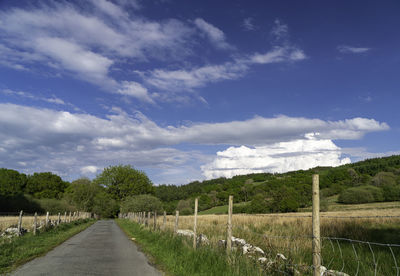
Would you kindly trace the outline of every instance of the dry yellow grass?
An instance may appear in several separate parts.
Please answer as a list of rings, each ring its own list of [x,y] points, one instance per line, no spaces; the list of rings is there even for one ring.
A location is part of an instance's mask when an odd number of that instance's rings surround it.
[[[0,217],[0,232],[11,226],[16,226],[18,222],[19,217],[17,216],[7,216],[3,217]],[[23,216],[22,223],[22,227],[29,230],[29,231],[33,228],[34,216]],[[45,222],[46,216],[39,216],[37,217],[38,221],[38,225],[42,224]],[[50,220],[57,220],[58,216],[49,216]]]
[[[9,227],[13,226],[16,227],[18,223],[19,217],[20,216],[0,216],[0,233]],[[22,227],[30,231],[33,229],[34,217],[35,216],[30,215],[28,216],[23,216],[22,223]],[[46,216],[44,215],[40,215],[42,216],[37,216],[37,221],[39,227],[39,225],[43,225],[45,224]],[[58,219],[58,215],[52,215],[48,217],[50,220],[55,221]],[[89,213],[81,212],[81,218],[85,218],[88,214]],[[60,218],[63,222],[65,219],[65,217],[62,213]],[[67,220],[69,216],[69,214],[68,213],[67,216]]]
[[[295,257],[297,263],[307,263],[306,259],[310,256],[311,248],[312,223],[310,211],[300,213],[272,214],[246,215],[248,214],[239,214],[233,215],[233,236],[245,239],[248,242],[262,248],[272,254],[280,253]],[[400,216],[400,208],[389,208],[387,209],[377,209],[325,212],[321,213],[321,236],[326,237],[343,237],[360,240],[371,241],[380,241],[378,240],[373,240],[372,230],[396,227],[400,227],[400,218],[353,218],[351,217],[378,216]],[[219,239],[226,239],[226,235],[227,215],[199,215],[197,225],[197,232],[205,234],[214,245]],[[179,216],[179,229],[193,229],[194,216]],[[167,216],[166,229],[173,230],[175,222],[175,216]],[[157,220],[157,224],[161,226],[163,221],[162,215]],[[337,216],[345,218],[339,218],[323,217],[324,216]],[[397,241],[391,241],[393,244]],[[153,219],[150,223],[152,226]]]

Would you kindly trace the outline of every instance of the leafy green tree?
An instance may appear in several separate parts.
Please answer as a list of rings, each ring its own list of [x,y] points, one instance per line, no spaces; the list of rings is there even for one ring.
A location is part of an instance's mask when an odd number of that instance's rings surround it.
[[[129,196],[144,194],[154,194],[154,189],[153,184],[144,172],[137,170],[133,168],[129,165],[119,165],[117,166],[111,166],[104,169],[103,172],[94,179],[94,182],[106,188],[108,193],[115,199],[119,201]]]
[[[374,186],[368,185],[364,185],[366,186],[362,186],[349,188],[343,191],[339,196],[338,201],[342,203],[353,204],[376,202],[383,201],[384,199],[383,193],[382,189]]]
[[[271,204],[271,207],[272,211],[277,212],[296,212],[299,207],[299,195],[297,191],[290,187],[282,186],[278,191],[273,194],[273,200]]]
[[[3,168],[0,168],[0,196],[7,197],[12,197],[20,195],[22,195],[27,181],[27,178],[25,174],[22,174],[17,171]]]
[[[158,198],[151,195],[138,195],[136,196],[131,196],[124,199],[121,203],[121,212],[124,213],[130,212],[153,211],[161,212],[163,209],[162,203]]]
[[[29,177],[24,191],[30,194],[37,198],[53,198],[60,199],[68,185],[68,183],[63,181],[59,176],[50,172],[45,172],[41,173],[35,173]]]
[[[177,210],[179,210],[180,214],[185,215],[193,214],[193,206],[192,206],[194,201],[190,199],[186,199],[188,200],[181,200],[179,201],[177,206]]]
[[[247,206],[247,211],[250,213],[267,213],[270,211],[269,204],[269,203],[263,194],[258,194],[252,199],[248,207]]]
[[[91,211],[94,205],[94,199],[97,194],[101,191],[100,186],[96,183],[93,182],[87,178],[82,178],[74,181],[68,187],[65,192],[65,198],[72,204],[76,206],[79,210],[84,211]]]
[[[94,198],[94,204],[92,210],[92,212],[98,215],[103,218],[112,218],[117,216],[119,209],[119,205],[117,201],[109,194],[104,190],[103,190],[96,194]]]
[[[396,178],[394,174],[390,172],[378,172],[371,180],[371,184],[378,187],[387,186],[392,186],[396,185]]]

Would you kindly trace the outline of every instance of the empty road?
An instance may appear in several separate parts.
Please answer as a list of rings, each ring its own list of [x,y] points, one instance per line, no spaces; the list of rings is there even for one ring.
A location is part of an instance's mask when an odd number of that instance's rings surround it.
[[[114,221],[110,220],[102,220],[97,222],[85,230],[71,238],[42,257],[37,258],[27,263],[11,274],[14,275],[133,275],[144,276],[163,275],[149,264],[147,258],[138,250],[136,246],[122,231]]]

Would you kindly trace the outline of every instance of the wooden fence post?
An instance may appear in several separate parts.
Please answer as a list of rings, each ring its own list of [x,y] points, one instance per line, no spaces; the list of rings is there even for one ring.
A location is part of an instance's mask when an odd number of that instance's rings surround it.
[[[233,197],[231,194],[229,197],[228,218],[227,229],[227,245],[226,249],[228,254],[231,252],[232,244],[232,221],[233,203]]]
[[[179,221],[179,212],[177,209],[176,213],[175,224],[174,229],[174,233],[177,233],[178,229]]]
[[[46,229],[49,225],[49,212],[46,212],[46,216],[45,225]]]
[[[149,210],[147,213],[146,224],[146,226],[149,226],[151,214]]]
[[[166,211],[164,211],[163,214],[163,224],[162,229],[165,230],[166,222]]]
[[[196,249],[197,245],[197,221],[198,205],[198,198],[195,198],[195,202],[194,219],[194,226],[193,230],[194,234],[193,239],[193,248]]]
[[[71,222],[71,218],[72,214],[70,210],[69,214],[69,218],[68,222],[70,223]]]
[[[37,231],[37,212],[35,212],[34,217],[33,231],[33,235],[36,235]]]
[[[22,233],[22,220],[23,212],[21,209],[19,216],[18,224],[17,227],[18,231],[18,235],[21,235]]]
[[[67,212],[65,212],[64,215],[64,223],[68,222],[67,221]]]
[[[155,231],[157,227],[157,213],[155,210],[154,214],[154,218],[153,229]]]
[[[312,180],[312,219],[312,229],[313,235],[312,246],[313,268],[313,276],[320,276],[321,274],[320,270],[321,266],[321,257],[320,224],[320,204],[319,199],[320,201],[319,194],[319,174],[314,174]]]
[[[61,221],[61,215],[59,211],[58,216],[57,225],[59,225]]]

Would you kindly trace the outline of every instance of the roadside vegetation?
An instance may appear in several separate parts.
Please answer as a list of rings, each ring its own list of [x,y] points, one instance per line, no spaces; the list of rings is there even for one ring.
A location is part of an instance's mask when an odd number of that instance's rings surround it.
[[[191,240],[174,235],[170,232],[150,231],[136,223],[126,220],[118,219],[117,223],[130,237],[135,239],[135,241],[157,266],[161,270],[167,273],[167,275],[180,275],[184,276],[189,275],[239,275],[262,275],[260,269],[256,266],[254,262],[243,257],[235,254],[228,258],[224,249],[217,250],[208,246],[201,247],[196,250],[193,249]]]
[[[42,255],[46,253],[69,238],[82,231],[94,223],[96,220],[82,219],[69,223],[61,224],[54,228],[39,233],[35,236],[31,233],[27,233],[20,237],[15,237],[10,240],[0,238],[0,274],[3,275],[34,258]]]

